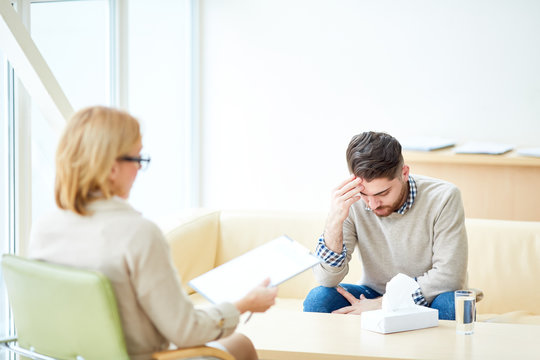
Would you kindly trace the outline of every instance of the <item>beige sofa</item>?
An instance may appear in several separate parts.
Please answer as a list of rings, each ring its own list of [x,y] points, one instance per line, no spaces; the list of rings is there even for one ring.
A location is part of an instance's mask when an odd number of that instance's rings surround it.
[[[469,244],[469,286],[483,290],[484,298],[477,304],[478,320],[483,321],[540,324],[540,222],[525,222],[494,220],[466,219]],[[194,210],[174,216],[159,223],[170,244],[174,261],[184,285],[191,279],[265,242],[285,234],[311,249],[315,248],[317,237],[323,230],[326,214],[312,212],[226,211]],[[277,306],[302,310],[302,302],[309,290],[317,285],[311,271],[307,271],[279,286]],[[357,283],[360,278],[361,268],[357,254],[354,254],[350,270],[344,282]],[[197,303],[201,302],[201,297],[186,285],[186,289]]]

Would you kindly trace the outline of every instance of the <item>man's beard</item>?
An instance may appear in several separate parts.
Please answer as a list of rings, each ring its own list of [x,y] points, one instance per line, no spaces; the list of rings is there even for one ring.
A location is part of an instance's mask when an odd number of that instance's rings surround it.
[[[403,183],[402,189],[400,195],[398,199],[394,204],[386,206],[382,206],[375,209],[372,209],[372,212],[376,215],[380,217],[386,217],[393,213],[395,211],[399,209],[404,203],[406,201],[409,190],[408,187],[408,181],[406,185],[404,181],[401,181],[402,185]]]

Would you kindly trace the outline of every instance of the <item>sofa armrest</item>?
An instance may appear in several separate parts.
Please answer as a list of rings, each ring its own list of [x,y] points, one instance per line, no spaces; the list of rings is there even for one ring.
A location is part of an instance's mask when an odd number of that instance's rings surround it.
[[[219,220],[220,212],[218,211],[196,209],[171,216],[158,222],[170,246],[172,259],[180,277],[185,290],[189,294],[195,292],[186,284],[192,279],[214,268],[216,257],[216,252],[219,236]]]

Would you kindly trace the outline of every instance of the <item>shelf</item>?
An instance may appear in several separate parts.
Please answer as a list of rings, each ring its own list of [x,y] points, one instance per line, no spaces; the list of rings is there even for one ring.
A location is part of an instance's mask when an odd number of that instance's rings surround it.
[[[441,164],[441,163],[452,164],[474,165],[511,166],[540,167],[540,158],[523,156],[517,155],[515,150],[509,152],[501,155],[473,154],[457,154],[453,152],[453,149],[442,149],[427,152],[421,151],[403,151],[403,155],[406,163],[411,162],[415,162]]]

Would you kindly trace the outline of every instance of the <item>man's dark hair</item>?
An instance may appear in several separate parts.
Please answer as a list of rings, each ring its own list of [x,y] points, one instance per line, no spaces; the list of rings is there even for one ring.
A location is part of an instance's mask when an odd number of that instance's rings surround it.
[[[402,154],[401,152],[402,148],[399,142],[395,138],[388,134],[380,132],[364,132],[353,137],[348,146],[346,154],[349,171],[355,175],[368,181],[378,178],[386,178],[391,180],[399,176],[404,163]]]

